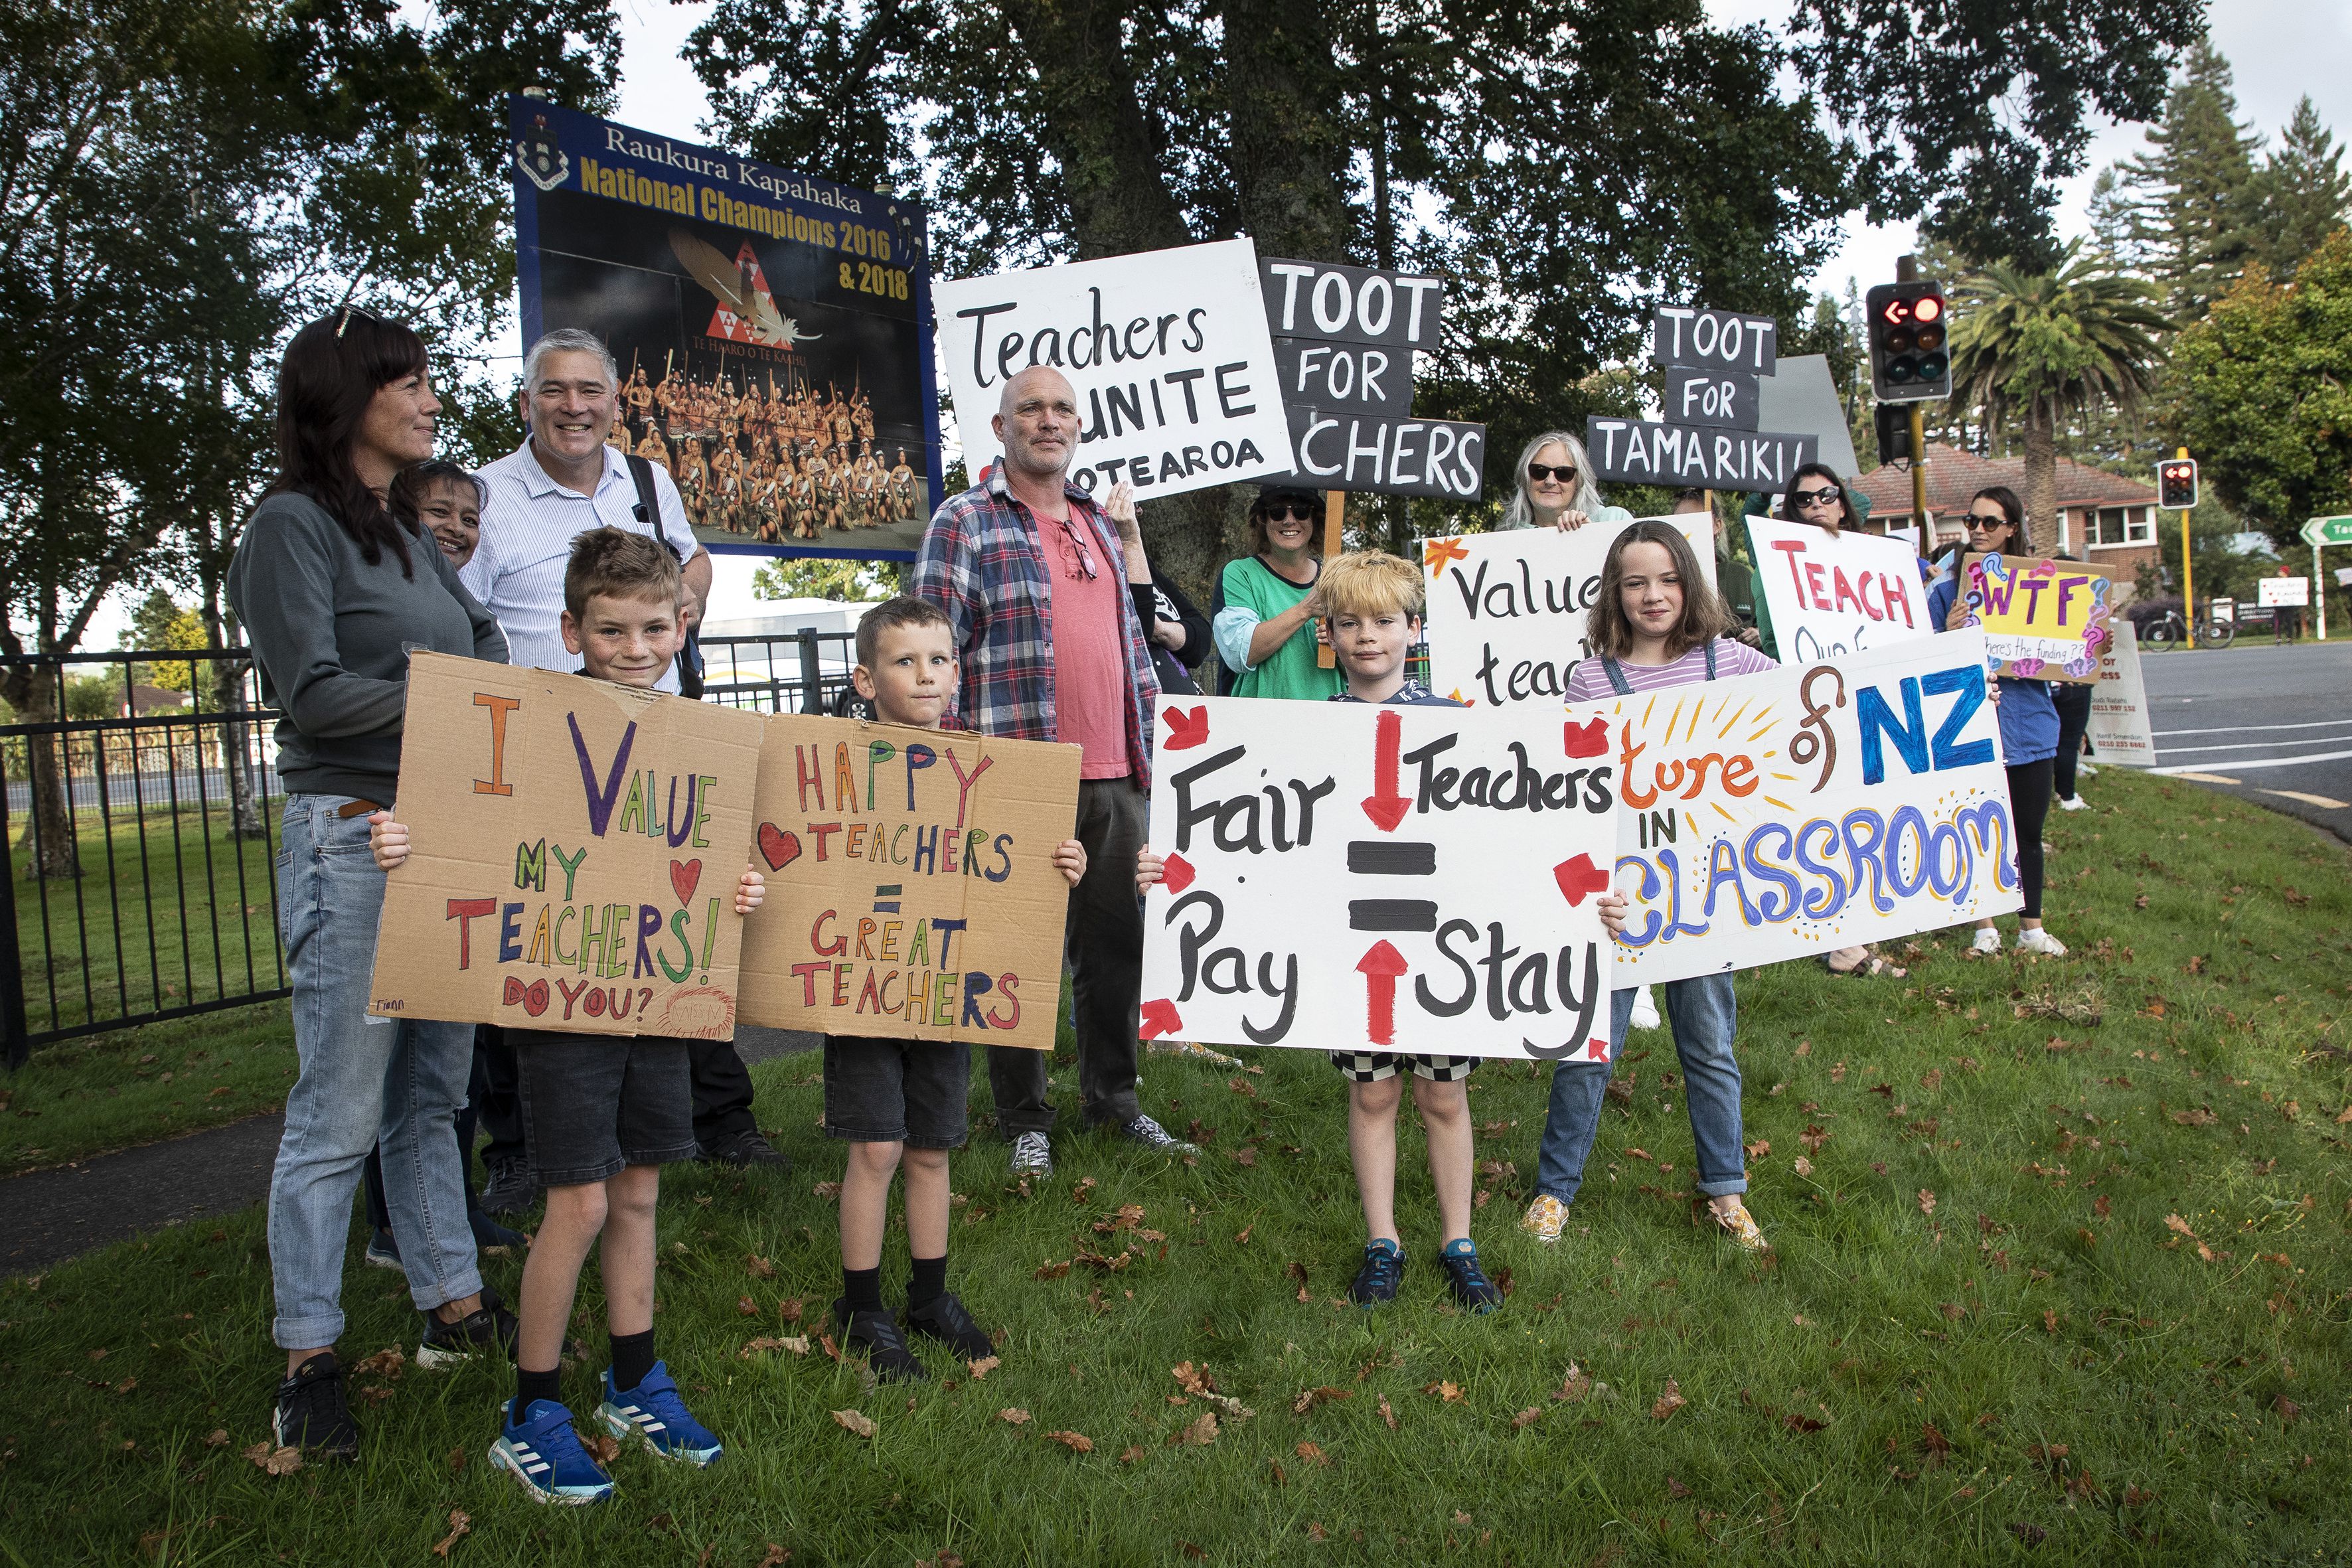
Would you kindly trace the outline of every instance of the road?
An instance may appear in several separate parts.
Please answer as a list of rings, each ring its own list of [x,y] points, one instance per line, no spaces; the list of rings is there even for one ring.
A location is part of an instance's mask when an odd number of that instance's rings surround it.
[[[2307,819],[2352,843],[2352,643],[2303,644],[2275,648],[2259,641],[2226,650],[2143,652],[2141,661],[2157,750],[2157,773],[2174,774]]]

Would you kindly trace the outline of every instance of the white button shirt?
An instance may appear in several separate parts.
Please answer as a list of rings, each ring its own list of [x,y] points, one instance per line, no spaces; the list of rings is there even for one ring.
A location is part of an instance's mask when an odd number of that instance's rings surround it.
[[[497,617],[507,637],[511,664],[562,672],[579,672],[583,658],[565,648],[560,627],[565,574],[572,542],[580,533],[605,525],[661,539],[684,563],[699,550],[672,478],[657,464],[652,466],[659,527],[637,519],[638,495],[624,454],[608,444],[603,473],[592,497],[558,485],[536,461],[528,438],[514,453],[487,464],[478,474],[488,489],[477,551],[458,574],[465,586]],[[675,664],[659,680],[658,689],[674,693],[679,689]]]

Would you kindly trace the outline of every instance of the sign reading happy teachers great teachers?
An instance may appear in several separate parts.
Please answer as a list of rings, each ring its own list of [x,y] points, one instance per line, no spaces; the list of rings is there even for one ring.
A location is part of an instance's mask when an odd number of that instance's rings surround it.
[[[936,287],[941,340],[968,471],[976,473],[1002,454],[992,426],[1006,381],[1030,365],[1049,365],[1067,377],[1076,392],[1081,436],[1070,469],[1074,481],[1099,495],[1124,479],[1146,500],[1291,470],[1291,444],[1254,247],[1246,238],[953,281]]]

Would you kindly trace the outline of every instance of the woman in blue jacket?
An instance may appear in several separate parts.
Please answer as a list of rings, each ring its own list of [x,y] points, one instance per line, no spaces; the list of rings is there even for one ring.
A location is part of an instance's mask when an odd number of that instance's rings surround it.
[[[2042,918],[2043,879],[2042,833],[2053,797],[2054,762],[2058,747],[2059,716],[2045,681],[2000,678],[1995,694],[2018,851],[2018,867],[2024,901],[2016,944],[2020,949],[2053,956],[2064,955],[2067,948],[2044,929]],[[2013,490],[1995,486],[1976,492],[1965,520],[1969,532],[1966,549],[1953,552],[1951,568],[1929,588],[1928,618],[1942,631],[1959,629],[1968,624],[1968,610],[1958,576],[1969,552],[2027,556],[2032,552],[2024,509]],[[1992,919],[1978,921],[1973,951],[1998,953],[2002,941]]]

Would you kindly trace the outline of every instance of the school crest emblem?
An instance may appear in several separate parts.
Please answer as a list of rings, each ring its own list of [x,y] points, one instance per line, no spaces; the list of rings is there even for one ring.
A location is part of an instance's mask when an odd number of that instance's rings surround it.
[[[568,157],[555,144],[544,115],[536,115],[531,128],[514,143],[516,166],[543,192],[552,191],[562,184],[569,174]]]

